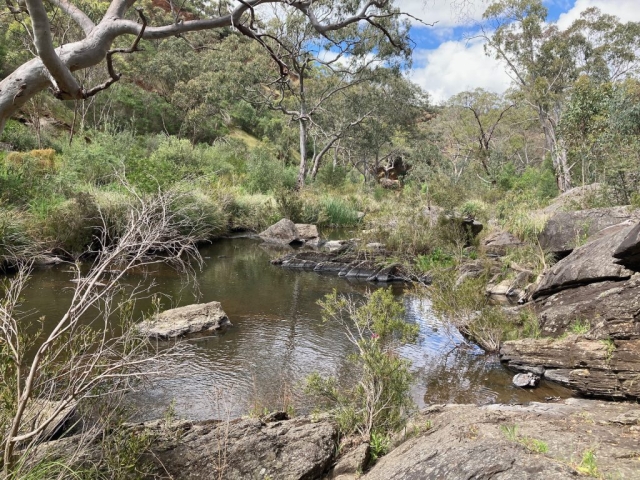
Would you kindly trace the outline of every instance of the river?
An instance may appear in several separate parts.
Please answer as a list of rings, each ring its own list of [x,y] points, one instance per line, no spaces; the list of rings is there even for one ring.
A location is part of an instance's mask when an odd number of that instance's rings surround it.
[[[250,239],[218,240],[200,251],[206,263],[197,276],[199,296],[193,286],[186,286],[179,274],[165,266],[159,266],[145,276],[128,275],[127,281],[133,283],[155,281],[154,291],[164,294],[163,306],[167,308],[218,300],[234,325],[223,334],[186,340],[189,356],[174,359],[162,379],[154,379],[143,389],[128,395],[128,403],[135,407],[137,421],[162,417],[170,406],[178,417],[196,420],[240,416],[255,410],[283,408],[292,403],[304,411],[307,407],[299,390],[306,376],[315,371],[336,376],[346,383],[350,381],[348,355],[354,350],[339,326],[323,323],[317,301],[335,288],[341,293],[361,297],[367,290],[381,287],[362,281],[352,281],[311,272],[289,271],[270,265],[269,260],[279,254]],[[404,303],[407,321],[416,323],[421,331],[417,343],[401,347],[400,354],[411,360],[416,379],[412,394],[418,407],[434,403],[504,403],[542,400],[548,396],[568,397],[571,393],[562,387],[544,382],[536,390],[524,390],[511,386],[512,373],[503,368],[495,356],[486,356],[479,347],[465,345],[459,334],[444,327],[431,310],[428,299],[405,293],[402,285],[393,285],[394,292]],[[73,290],[68,266],[60,265],[35,271],[25,294],[25,308],[32,312],[33,317],[45,316],[45,325],[51,325],[67,308]],[[150,298],[138,301],[135,308],[141,312],[151,309]]]

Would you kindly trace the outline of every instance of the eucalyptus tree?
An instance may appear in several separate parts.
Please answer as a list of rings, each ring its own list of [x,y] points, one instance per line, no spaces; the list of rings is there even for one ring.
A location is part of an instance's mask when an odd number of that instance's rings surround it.
[[[572,166],[568,158],[564,139],[559,135],[558,127],[566,99],[575,81],[581,73],[597,77],[601,81],[619,79],[634,72],[638,65],[637,53],[640,47],[640,24],[631,22],[623,24],[615,17],[602,14],[597,8],[590,8],[566,30],[562,30],[555,24],[546,22],[548,11],[541,0],[501,0],[489,6],[483,14],[494,34],[486,34],[486,51],[505,62],[508,70],[519,90],[522,100],[536,109],[540,125],[545,135],[546,149],[551,155],[559,189],[564,192],[572,186]]]
[[[335,98],[345,95],[346,91],[360,84],[374,81],[382,67],[391,68],[409,62],[411,53],[408,21],[402,18],[403,14],[378,16],[362,25],[351,24],[329,36],[313,27],[300,11],[274,8],[274,14],[264,34],[260,36],[269,50],[287,66],[289,75],[278,78],[267,76],[257,92],[271,107],[280,111],[298,125],[300,165],[297,182],[298,189],[303,186],[308,173],[315,176],[322,158],[345,134],[348,130],[361,123],[369,114],[342,115],[339,121],[330,118],[334,113],[328,113],[331,104],[335,105],[341,102]],[[309,168],[309,143],[313,143],[312,167]]]
[[[391,0],[347,0],[339,1],[293,0],[187,1],[176,11],[172,21],[157,25],[149,20],[143,9],[136,6],[136,0],[113,0],[108,4],[86,5],[77,0],[26,0],[19,2],[6,0],[7,11],[24,29],[28,46],[33,46],[25,56],[31,56],[0,81],[0,133],[8,119],[38,93],[50,89],[55,97],[62,100],[79,100],[89,98],[108,88],[121,78],[114,65],[114,55],[139,51],[141,39],[155,40],[187,34],[194,31],[233,29],[269,48],[261,31],[259,21],[267,6],[275,4],[289,12],[294,12],[316,33],[329,41],[346,44],[351,42],[366,48],[359,35],[360,30],[378,30],[391,40],[395,38],[387,26],[398,21],[401,13]],[[94,85],[83,85],[75,73],[105,62],[108,75],[104,82]],[[56,39],[52,33],[52,18],[57,18],[62,13],[69,22],[69,28]],[[289,68],[275,50],[268,50],[283,76],[289,74]],[[127,36],[135,38],[128,47],[122,44],[121,38]]]

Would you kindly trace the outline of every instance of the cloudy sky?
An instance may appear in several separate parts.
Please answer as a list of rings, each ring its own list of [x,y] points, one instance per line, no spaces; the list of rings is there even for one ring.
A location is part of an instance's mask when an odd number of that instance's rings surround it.
[[[503,92],[510,84],[510,79],[505,72],[503,65],[485,55],[482,40],[473,36],[478,33],[477,24],[490,0],[399,0],[395,3],[404,10],[429,23],[437,22],[434,27],[426,27],[416,23],[412,31],[412,36],[416,44],[411,78],[429,92],[434,102],[440,102],[459,92],[480,87],[497,92]],[[549,12],[549,20],[556,22],[564,29],[574,21],[584,9],[595,6],[604,12],[618,16],[623,21],[640,21],[640,0],[544,0]],[[462,10],[460,4],[466,5]]]

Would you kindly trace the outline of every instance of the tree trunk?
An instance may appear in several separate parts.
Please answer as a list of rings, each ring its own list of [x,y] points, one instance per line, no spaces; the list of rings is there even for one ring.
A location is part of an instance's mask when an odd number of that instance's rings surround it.
[[[547,112],[543,108],[539,107],[539,117],[545,136],[545,144],[546,150],[550,153],[555,173],[557,185],[561,193],[572,188],[572,182],[570,169],[567,156],[566,148],[562,140],[557,138],[556,129],[557,121]]]
[[[306,149],[307,137],[308,136],[306,120],[303,113],[305,109],[302,109],[301,116],[299,120],[300,148],[300,164],[298,176],[296,185],[296,189],[299,190],[304,186],[307,167],[307,153]]]

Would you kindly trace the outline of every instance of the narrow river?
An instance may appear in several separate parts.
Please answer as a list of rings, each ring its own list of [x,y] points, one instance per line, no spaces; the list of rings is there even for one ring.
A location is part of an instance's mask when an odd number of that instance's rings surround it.
[[[161,265],[146,278],[130,275],[126,281],[155,281],[154,290],[167,296],[163,302],[164,308],[219,300],[234,326],[221,335],[186,340],[190,356],[174,360],[165,378],[153,381],[144,389],[129,395],[129,401],[137,410],[136,419],[143,420],[162,417],[171,404],[179,417],[193,419],[223,418],[241,416],[256,408],[281,408],[294,401],[304,411],[299,390],[305,377],[315,371],[334,375],[349,383],[348,356],[353,350],[340,327],[323,323],[317,301],[335,288],[341,293],[362,296],[367,290],[380,287],[363,281],[352,281],[311,272],[289,271],[270,265],[269,260],[278,254],[249,239],[219,240],[201,251],[206,263],[197,276],[200,296],[195,298],[193,287],[185,287],[180,275]],[[512,373],[503,368],[495,357],[487,356],[477,347],[462,345],[462,337],[444,327],[432,312],[428,301],[403,292],[402,286],[394,285],[394,293],[404,301],[407,321],[419,324],[420,332],[418,343],[402,347],[401,354],[412,361],[416,379],[413,394],[417,406],[449,402],[466,403],[521,402],[541,400],[548,396],[570,397],[569,390],[544,382],[535,390],[518,389],[511,385]],[[25,307],[35,317],[45,316],[45,325],[51,325],[68,307],[72,286],[68,266],[61,265],[36,271],[25,295]],[[135,307],[140,311],[150,311],[150,299],[142,299]]]

